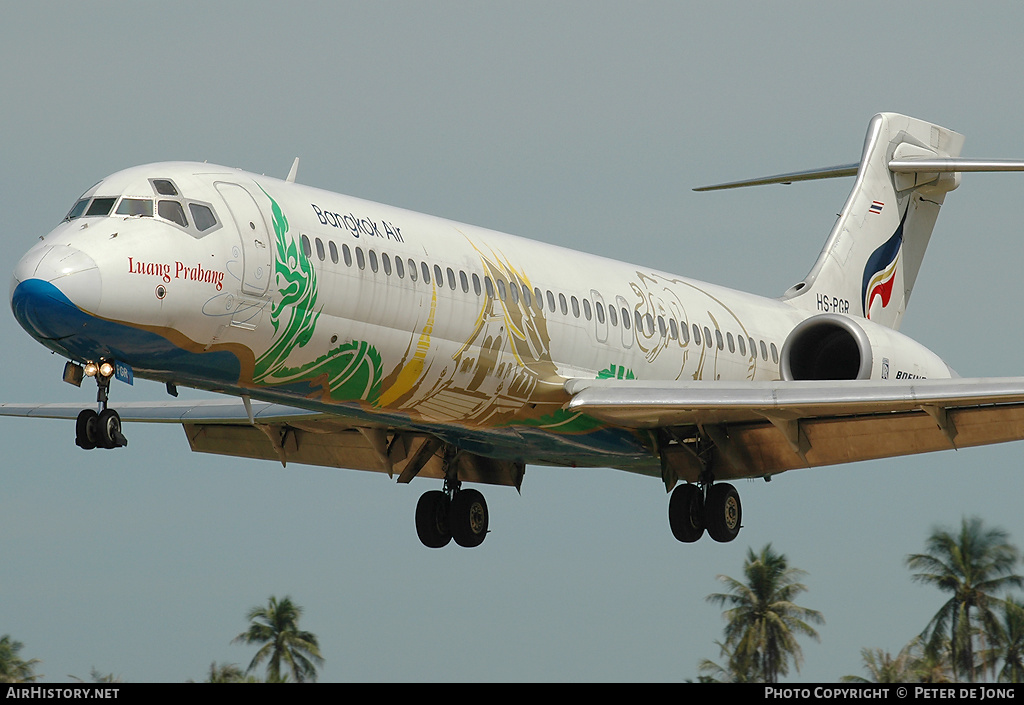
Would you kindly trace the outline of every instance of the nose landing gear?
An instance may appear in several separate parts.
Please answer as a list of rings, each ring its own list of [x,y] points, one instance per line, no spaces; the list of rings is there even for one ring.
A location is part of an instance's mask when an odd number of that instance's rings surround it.
[[[98,386],[97,399],[99,410],[86,409],[79,413],[76,422],[76,445],[85,450],[100,448],[110,449],[127,446],[128,442],[121,430],[121,421],[117,412],[107,407],[110,380],[114,373],[113,365],[107,361],[103,361],[98,365],[91,363],[85,367],[85,375],[95,377]]]

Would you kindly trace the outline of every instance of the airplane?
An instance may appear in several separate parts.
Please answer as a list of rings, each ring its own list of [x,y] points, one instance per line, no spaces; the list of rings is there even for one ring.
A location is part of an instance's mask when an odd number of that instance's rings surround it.
[[[133,167],[104,178],[79,197],[62,221],[20,258],[9,294],[15,319],[33,338],[67,359],[63,379],[79,387],[87,376],[97,384],[96,405],[2,404],[0,415],[75,420],[75,443],[85,451],[126,446],[122,422],[181,423],[192,451],[385,473],[403,484],[421,476],[443,482],[420,497],[415,512],[416,534],[426,547],[479,546],[489,532],[488,504],[472,483],[521,487],[527,465],[609,467],[659,478],[667,489],[670,532],[681,542],[734,540],[742,525],[742,503],[730,480],[771,477],[789,470],[1024,439],[1024,378],[961,379],[939,356],[898,331],[941,205],[967,171],[1024,171],[1024,161],[960,159],[963,135],[898,113],[873,116],[858,163],[716,185],[705,190],[854,176],[854,187],[809,274],[777,298],[768,298],[298,184],[296,160],[285,180],[204,163],[170,162]],[[218,393],[224,398],[110,404],[112,379],[132,384],[136,378],[161,382],[173,398],[181,386]]]

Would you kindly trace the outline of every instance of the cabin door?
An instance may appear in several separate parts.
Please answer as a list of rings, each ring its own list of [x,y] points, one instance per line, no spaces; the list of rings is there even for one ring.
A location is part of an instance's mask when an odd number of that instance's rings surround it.
[[[273,257],[268,227],[262,213],[250,192],[238,184],[217,181],[216,188],[226,201],[240,236],[240,246],[236,257],[241,263],[241,273],[240,294],[244,297],[263,297],[267,292],[272,274]]]

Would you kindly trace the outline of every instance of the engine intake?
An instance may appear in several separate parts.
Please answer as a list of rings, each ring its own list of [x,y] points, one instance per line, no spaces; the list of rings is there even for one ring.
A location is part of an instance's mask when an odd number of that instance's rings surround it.
[[[841,380],[870,379],[873,365],[872,344],[864,329],[850,318],[833,314],[823,314],[808,319],[797,325],[787,338],[781,352],[780,370],[783,380]]]

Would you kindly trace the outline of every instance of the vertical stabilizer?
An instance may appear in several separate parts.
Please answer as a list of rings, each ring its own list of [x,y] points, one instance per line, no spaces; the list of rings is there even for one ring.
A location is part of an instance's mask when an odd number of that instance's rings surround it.
[[[798,306],[816,311],[862,316],[893,329],[899,328],[941,205],[947,192],[955,189],[959,182],[959,172],[894,172],[889,168],[892,161],[955,158],[959,156],[965,138],[956,132],[916,119],[892,113],[880,113],[871,120],[853,189],[818,259],[805,279],[787,291],[783,298]]]

